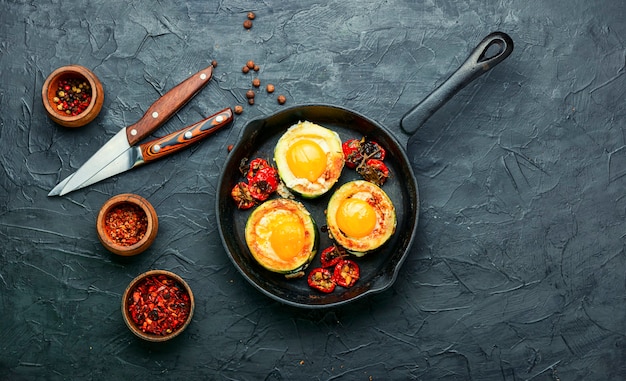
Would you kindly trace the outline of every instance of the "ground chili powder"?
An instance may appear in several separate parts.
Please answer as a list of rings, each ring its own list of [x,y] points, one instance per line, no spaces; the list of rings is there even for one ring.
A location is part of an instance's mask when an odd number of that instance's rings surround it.
[[[165,275],[155,275],[147,277],[137,284],[130,296],[128,311],[133,322],[144,332],[160,335],[169,335],[184,325],[190,313],[190,297],[183,287],[175,280],[170,278]]]
[[[123,246],[130,246],[135,244],[141,240],[146,235],[148,224],[148,219],[146,214],[139,206],[127,203],[123,203],[115,206],[109,210],[105,217],[105,229],[108,236],[116,243]]]

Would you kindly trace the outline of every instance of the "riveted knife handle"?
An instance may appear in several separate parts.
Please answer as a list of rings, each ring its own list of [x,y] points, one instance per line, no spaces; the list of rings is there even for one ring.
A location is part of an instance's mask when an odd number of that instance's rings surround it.
[[[140,120],[134,124],[127,127],[126,132],[129,145],[133,146],[146,137],[170,118],[191,99],[209,82],[212,76],[213,66],[208,67],[199,71],[170,90],[151,105]]]
[[[231,108],[225,108],[219,112],[201,121],[165,136],[143,144],[139,146],[140,147],[144,162],[153,161],[178,151],[212,134],[221,128],[229,124],[233,119],[233,113]]]

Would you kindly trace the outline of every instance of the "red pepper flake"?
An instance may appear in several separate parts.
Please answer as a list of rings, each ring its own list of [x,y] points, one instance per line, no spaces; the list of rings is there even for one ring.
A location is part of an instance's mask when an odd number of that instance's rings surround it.
[[[148,224],[148,219],[146,214],[139,206],[127,203],[122,203],[111,208],[105,216],[105,230],[108,236],[116,243],[123,246],[130,246],[135,244],[141,240],[146,235]]]
[[[59,79],[57,90],[53,100],[59,113],[66,116],[75,116],[80,114],[88,107],[91,102],[92,96],[92,90],[88,82],[77,78]]]
[[[191,307],[189,295],[182,286],[176,281],[164,275],[155,275],[146,277],[137,285],[129,295],[129,304],[128,311],[131,318],[138,328],[145,332],[163,336],[171,334],[183,326],[189,316]]]

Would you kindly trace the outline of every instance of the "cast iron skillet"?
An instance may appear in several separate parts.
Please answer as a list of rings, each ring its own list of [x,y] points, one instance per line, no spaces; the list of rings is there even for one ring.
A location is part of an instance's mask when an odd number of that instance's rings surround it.
[[[247,281],[267,296],[289,305],[306,308],[317,308],[337,306],[356,300],[369,294],[383,291],[392,285],[403,262],[408,254],[417,230],[419,211],[419,194],[417,180],[404,149],[384,126],[360,114],[342,107],[318,104],[291,107],[267,117],[251,121],[242,130],[238,142],[229,154],[219,180],[216,203],[218,229],[225,249],[233,263]],[[337,132],[343,141],[364,136],[381,144],[388,151],[385,160],[392,175],[382,187],[395,205],[397,216],[397,225],[395,234],[382,248],[356,260],[361,270],[361,277],[353,287],[348,289],[338,287],[331,294],[324,294],[310,288],[307,284],[306,277],[288,280],[282,275],[270,272],[258,265],[251,255],[246,245],[244,232],[246,221],[252,210],[239,210],[231,197],[231,189],[243,178],[239,169],[242,160],[262,157],[273,163],[273,151],[280,136],[292,125],[305,120],[318,124]],[[513,43],[509,36],[500,32],[495,32],[486,37],[474,50],[463,65],[425,99],[402,118],[401,127],[405,133],[411,134],[438,109],[463,87],[507,57],[513,49]],[[331,245],[331,241],[322,228],[326,223],[324,212],[333,189],[325,195],[313,200],[297,199],[303,203],[317,223],[320,236],[319,252]],[[361,177],[346,166],[335,189],[345,182]],[[318,255],[307,270],[320,266]]]

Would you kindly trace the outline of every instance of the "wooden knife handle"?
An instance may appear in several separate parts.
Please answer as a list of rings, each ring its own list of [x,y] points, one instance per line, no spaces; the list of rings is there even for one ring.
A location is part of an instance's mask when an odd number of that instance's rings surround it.
[[[143,144],[139,146],[145,163],[156,160],[185,148],[194,143],[210,135],[221,128],[229,124],[233,119],[233,113],[231,108],[225,108],[219,112],[201,121],[165,136]]]
[[[209,66],[193,75],[170,90],[151,105],[140,120],[134,124],[127,127],[126,132],[129,145],[133,146],[146,137],[170,118],[202,89],[210,80],[212,76],[213,67]]]

